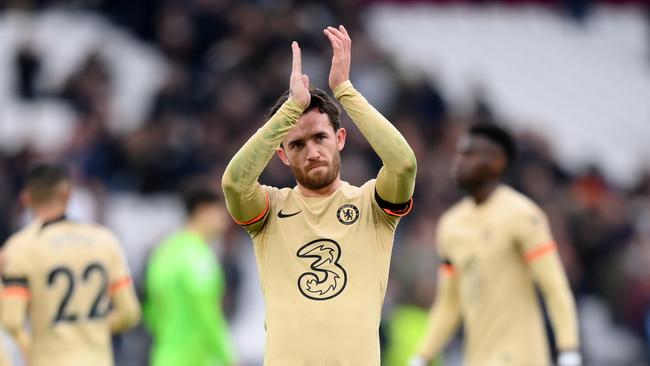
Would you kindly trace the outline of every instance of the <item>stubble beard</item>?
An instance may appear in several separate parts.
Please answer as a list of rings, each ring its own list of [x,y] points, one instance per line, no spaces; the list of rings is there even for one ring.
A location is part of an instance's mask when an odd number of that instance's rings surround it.
[[[319,190],[329,185],[336,180],[339,174],[341,161],[340,158],[340,154],[337,150],[333,157],[331,164],[328,165],[326,173],[317,175],[310,175],[308,171],[304,171],[298,167],[290,166],[297,182],[302,186],[310,190]]]

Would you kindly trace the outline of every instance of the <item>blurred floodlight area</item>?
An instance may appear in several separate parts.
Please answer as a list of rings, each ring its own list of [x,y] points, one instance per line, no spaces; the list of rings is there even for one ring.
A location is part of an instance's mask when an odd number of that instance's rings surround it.
[[[242,144],[261,126],[271,105],[288,87],[292,40],[297,40],[303,49],[303,69],[313,85],[326,90],[332,50],[321,30],[328,25],[345,24],[353,40],[351,80],[358,90],[401,131],[419,158],[414,211],[402,220],[396,235],[380,334],[383,366],[403,366],[404,355],[395,339],[404,309],[425,314],[435,296],[438,261],[434,251],[437,220],[461,195],[450,180],[449,168],[458,137],[474,122],[498,123],[516,134],[521,154],[507,181],[539,204],[547,214],[578,305],[585,366],[650,366],[650,6],[645,0],[514,0],[494,1],[336,0],[332,1],[212,0],[0,0],[0,238],[3,242],[31,218],[18,200],[28,162],[44,158],[60,159],[71,167],[75,188],[68,216],[103,223],[119,236],[140,295],[148,256],[162,238],[181,227],[184,217],[178,191],[185,181],[197,176],[209,177],[217,187],[225,166]],[[261,366],[264,349],[264,305],[250,238],[233,222],[214,248],[225,271],[227,291],[224,304],[242,366]],[[342,156],[342,179],[356,185],[375,177],[381,163],[348,116],[341,121],[349,132]],[[147,365],[151,336],[141,327],[115,339],[116,365]],[[296,185],[290,171],[275,157],[259,180],[264,184],[287,188]],[[443,365],[462,365],[462,340],[458,336],[446,349]],[[13,342],[5,335],[4,341],[17,365],[23,364]]]

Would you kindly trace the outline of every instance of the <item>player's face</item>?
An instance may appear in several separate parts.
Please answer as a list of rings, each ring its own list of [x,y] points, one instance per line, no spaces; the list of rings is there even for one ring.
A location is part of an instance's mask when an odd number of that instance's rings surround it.
[[[462,189],[466,190],[470,190],[483,184],[499,175],[498,168],[496,161],[499,157],[498,147],[494,146],[492,142],[482,136],[464,135],[459,140],[457,146],[456,153],[453,160],[451,170],[452,177],[457,185]]]
[[[298,183],[307,189],[316,190],[326,187],[332,183],[339,177],[340,167],[340,151],[344,148],[346,134],[345,129],[341,128],[337,131],[334,130],[327,115],[315,109],[302,115],[293,129],[284,138],[282,148],[278,149],[278,154],[284,164],[290,167]]]

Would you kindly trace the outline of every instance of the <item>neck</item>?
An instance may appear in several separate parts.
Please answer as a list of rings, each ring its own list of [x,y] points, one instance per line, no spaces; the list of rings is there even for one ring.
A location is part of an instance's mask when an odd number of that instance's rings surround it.
[[[298,190],[300,194],[306,197],[328,197],[339,188],[341,187],[342,183],[339,175],[333,182],[326,186],[319,189],[310,189],[305,187],[298,183]]]
[[[476,187],[469,192],[470,195],[473,199],[476,204],[479,205],[483,203],[488,199],[501,183],[499,180],[492,180],[494,181],[489,181],[482,184]]]
[[[55,204],[50,205],[46,205],[33,208],[34,214],[37,220],[44,222],[56,219],[64,215],[66,210],[65,206]]]

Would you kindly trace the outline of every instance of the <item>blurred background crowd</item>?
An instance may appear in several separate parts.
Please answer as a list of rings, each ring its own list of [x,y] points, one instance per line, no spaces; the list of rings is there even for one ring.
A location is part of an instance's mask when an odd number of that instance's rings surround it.
[[[650,155],[639,157],[641,170],[629,171],[623,179],[606,174],[598,160],[569,165],[557,156],[553,138],[544,123],[518,123],[500,109],[499,99],[490,96],[490,83],[475,84],[466,98],[459,100],[425,70],[413,70],[387,49],[374,18],[378,10],[414,7],[480,9],[497,6],[517,17],[517,12],[534,10],[588,34],[590,17],[604,8],[614,12],[625,10],[644,27],[643,48],[634,64],[644,65],[645,90],[629,96],[645,105],[646,115],[628,120],[620,128],[650,125],[650,78],[650,8],[641,0],[597,2],[588,0],[528,1],[348,1],[108,0],[32,1],[4,0],[0,6],[0,233],[2,242],[27,220],[17,197],[26,163],[42,157],[64,159],[73,169],[76,188],[70,216],[103,222],[116,231],[122,240],[137,285],[142,283],[142,272],[151,249],[182,222],[182,209],[176,193],[185,180],[200,175],[212,178],[216,187],[227,161],[264,121],[269,107],[288,86],[291,40],[298,40],[303,50],[303,66],[313,85],[325,89],[332,51],[321,30],[328,25],[344,24],[353,38],[352,83],[405,135],[419,159],[414,212],[402,221],[397,233],[382,328],[385,364],[399,366],[409,337],[419,332],[435,293],[437,271],[435,233],[438,216],[461,196],[447,176],[457,137],[473,122],[493,122],[512,127],[518,138],[521,157],[509,177],[510,183],[540,204],[547,212],[578,302],[586,365],[650,365]],[[263,307],[250,240],[234,223],[216,247],[226,272],[228,291],[225,305],[243,365],[260,365],[263,346]],[[342,156],[342,178],[356,185],[376,175],[381,163],[349,119],[343,119],[349,138]],[[147,355],[147,335],[142,329],[116,340],[119,365],[144,365]],[[274,158],[261,179],[265,185],[295,186],[290,171]],[[454,343],[446,356],[449,364],[458,364],[460,346]],[[590,121],[572,121],[588,132]],[[427,34],[414,35],[427,42]],[[617,103],[602,101],[615,109]],[[591,108],[576,103],[575,108]]]

